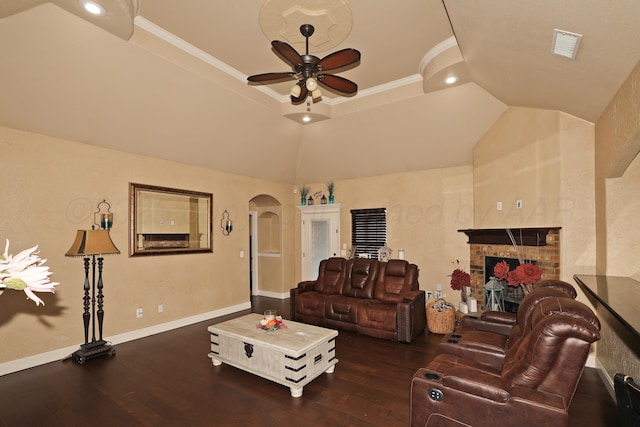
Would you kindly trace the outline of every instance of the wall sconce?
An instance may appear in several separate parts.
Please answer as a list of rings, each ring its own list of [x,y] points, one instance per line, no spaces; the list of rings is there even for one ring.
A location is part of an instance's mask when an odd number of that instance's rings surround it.
[[[98,204],[97,207],[98,211],[94,212],[94,225],[96,225],[100,228],[109,230],[113,225],[113,214],[110,210],[111,206],[104,198],[103,201]]]
[[[225,210],[222,215],[221,222],[222,235],[228,236],[231,233],[232,229],[232,221],[229,214],[227,210]]]

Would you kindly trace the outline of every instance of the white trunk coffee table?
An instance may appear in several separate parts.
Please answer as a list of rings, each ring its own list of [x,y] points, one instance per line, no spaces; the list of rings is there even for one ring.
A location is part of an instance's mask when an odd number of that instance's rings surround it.
[[[324,372],[332,373],[338,360],[336,357],[335,342],[338,332],[333,330],[291,321],[283,320],[286,327],[273,331],[267,331],[257,327],[263,316],[258,314],[250,314],[207,327],[211,338],[211,351],[209,355],[215,367],[225,363],[283,385],[289,387],[293,397],[302,397],[303,387]]]

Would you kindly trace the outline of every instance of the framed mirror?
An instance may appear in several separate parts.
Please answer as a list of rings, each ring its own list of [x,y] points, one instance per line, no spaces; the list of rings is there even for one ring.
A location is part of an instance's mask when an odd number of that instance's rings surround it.
[[[129,189],[130,249],[130,256],[162,255],[212,252],[212,194],[140,184],[130,183]]]

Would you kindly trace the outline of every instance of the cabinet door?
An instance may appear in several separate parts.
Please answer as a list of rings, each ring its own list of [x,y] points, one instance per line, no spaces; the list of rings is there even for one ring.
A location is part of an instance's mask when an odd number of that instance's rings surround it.
[[[330,257],[338,256],[340,239],[339,228],[339,211],[332,210],[325,212],[318,212],[317,209],[312,212],[307,213],[303,212],[301,216],[302,218],[302,280],[313,280],[317,278],[319,265],[321,261]]]

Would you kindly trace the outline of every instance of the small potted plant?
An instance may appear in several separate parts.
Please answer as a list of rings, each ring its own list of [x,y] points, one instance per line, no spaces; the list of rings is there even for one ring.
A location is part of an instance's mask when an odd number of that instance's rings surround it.
[[[306,205],[307,201],[307,196],[309,193],[310,189],[308,186],[304,185],[302,186],[301,186],[299,190],[301,199],[301,205],[304,206]]]
[[[329,198],[329,204],[333,204],[334,202],[334,187],[335,189],[334,182],[332,181],[327,184],[327,190],[329,194],[328,200]]]

